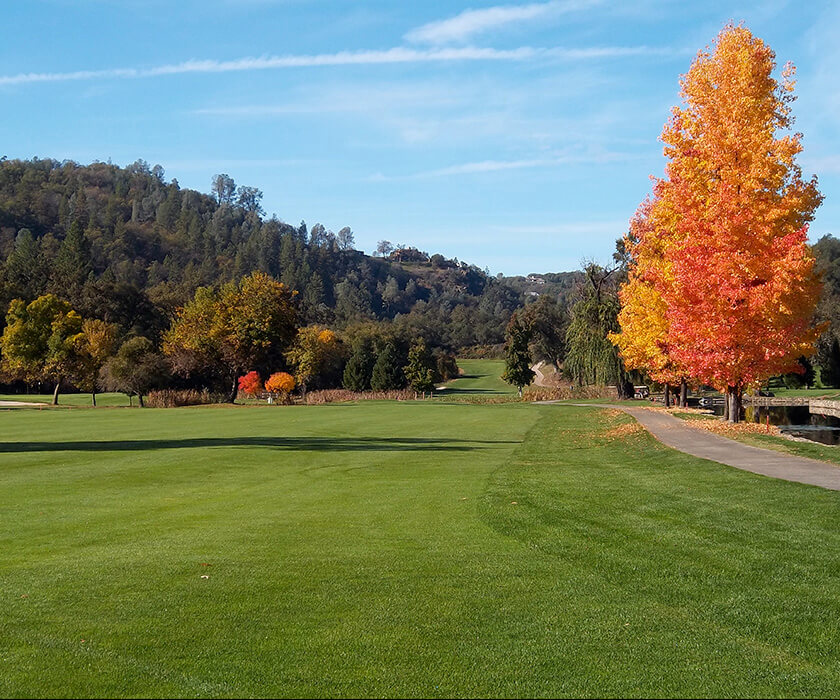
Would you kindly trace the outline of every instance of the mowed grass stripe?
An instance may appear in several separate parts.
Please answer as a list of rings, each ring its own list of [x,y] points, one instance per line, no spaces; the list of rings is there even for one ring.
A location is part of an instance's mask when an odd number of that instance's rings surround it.
[[[516,404],[485,406],[385,402],[336,406],[6,413],[0,428],[0,590],[5,614],[0,619],[0,693],[7,695],[99,695],[280,696],[834,695],[840,686],[838,493],[759,477],[673,452],[632,427],[629,417],[597,409]]]

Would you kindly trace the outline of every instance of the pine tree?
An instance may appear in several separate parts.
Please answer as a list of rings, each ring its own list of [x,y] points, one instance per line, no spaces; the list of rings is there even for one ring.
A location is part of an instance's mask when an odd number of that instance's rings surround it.
[[[344,371],[343,378],[343,384],[346,389],[359,392],[370,390],[373,370],[377,359],[373,352],[371,343],[369,339],[363,338],[356,345]]]
[[[388,342],[379,355],[373,369],[371,379],[371,388],[375,391],[387,391],[405,388],[405,377],[397,348],[393,342]]]
[[[51,288],[54,292],[70,300],[76,306],[81,302],[81,291],[92,270],[90,247],[79,220],[75,220],[69,228],[56,257],[51,276],[52,281]]]

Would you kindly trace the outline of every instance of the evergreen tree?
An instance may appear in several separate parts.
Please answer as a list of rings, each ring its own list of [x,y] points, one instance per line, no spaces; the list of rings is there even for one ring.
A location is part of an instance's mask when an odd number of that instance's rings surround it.
[[[44,278],[43,267],[39,245],[29,229],[24,228],[20,230],[15,240],[14,248],[5,265],[5,278],[11,288],[12,295],[26,299],[34,299],[44,288]]]
[[[405,377],[397,348],[393,342],[389,341],[385,345],[378,357],[372,371],[371,380],[371,388],[375,391],[385,391],[401,389],[405,387]]]
[[[820,383],[826,387],[840,387],[840,343],[837,339],[826,334],[827,337],[822,338],[819,347],[818,359],[820,366]]]
[[[79,220],[75,220],[70,226],[57,254],[51,275],[52,281],[51,287],[55,293],[60,294],[71,301],[74,305],[78,305],[81,300],[81,291],[92,270],[90,247]]]
[[[367,338],[361,338],[355,345],[351,356],[345,368],[343,376],[343,384],[346,389],[359,392],[370,390],[373,370],[377,359],[373,351],[371,341]]]
[[[524,386],[530,385],[534,378],[535,374],[531,368],[531,356],[529,348],[531,337],[531,331],[519,314],[514,314],[506,330],[505,368],[502,378],[505,382],[517,387],[520,396],[522,396],[522,390]]]

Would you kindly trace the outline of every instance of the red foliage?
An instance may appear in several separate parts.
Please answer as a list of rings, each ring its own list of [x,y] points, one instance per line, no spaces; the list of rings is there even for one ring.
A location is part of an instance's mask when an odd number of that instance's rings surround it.
[[[256,396],[264,391],[263,383],[259,375],[256,371],[252,371],[239,378],[238,383],[240,391],[251,396]]]

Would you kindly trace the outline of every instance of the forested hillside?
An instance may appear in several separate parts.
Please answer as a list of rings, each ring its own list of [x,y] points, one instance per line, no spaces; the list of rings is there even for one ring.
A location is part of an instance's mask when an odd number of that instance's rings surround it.
[[[291,225],[275,217],[266,217],[261,206],[261,193],[256,187],[238,186],[225,174],[213,178],[211,195],[180,188],[176,180],[167,181],[163,168],[139,161],[125,168],[99,162],[84,166],[67,160],[0,160],[0,305],[4,310],[13,298],[31,300],[48,291],[65,299],[86,318],[98,318],[118,325],[123,333],[159,338],[175,309],[189,301],[197,288],[233,281],[256,270],[267,273],[298,292],[297,302],[303,323],[322,323],[341,328],[362,321],[391,319],[409,333],[422,335],[435,345],[451,348],[502,342],[506,325],[513,311],[546,289],[567,290],[572,279],[542,281],[538,287],[523,278],[492,278],[475,266],[422,252],[410,246],[383,246],[385,252],[376,258],[355,250],[352,231],[347,227],[335,234],[320,225]]]

